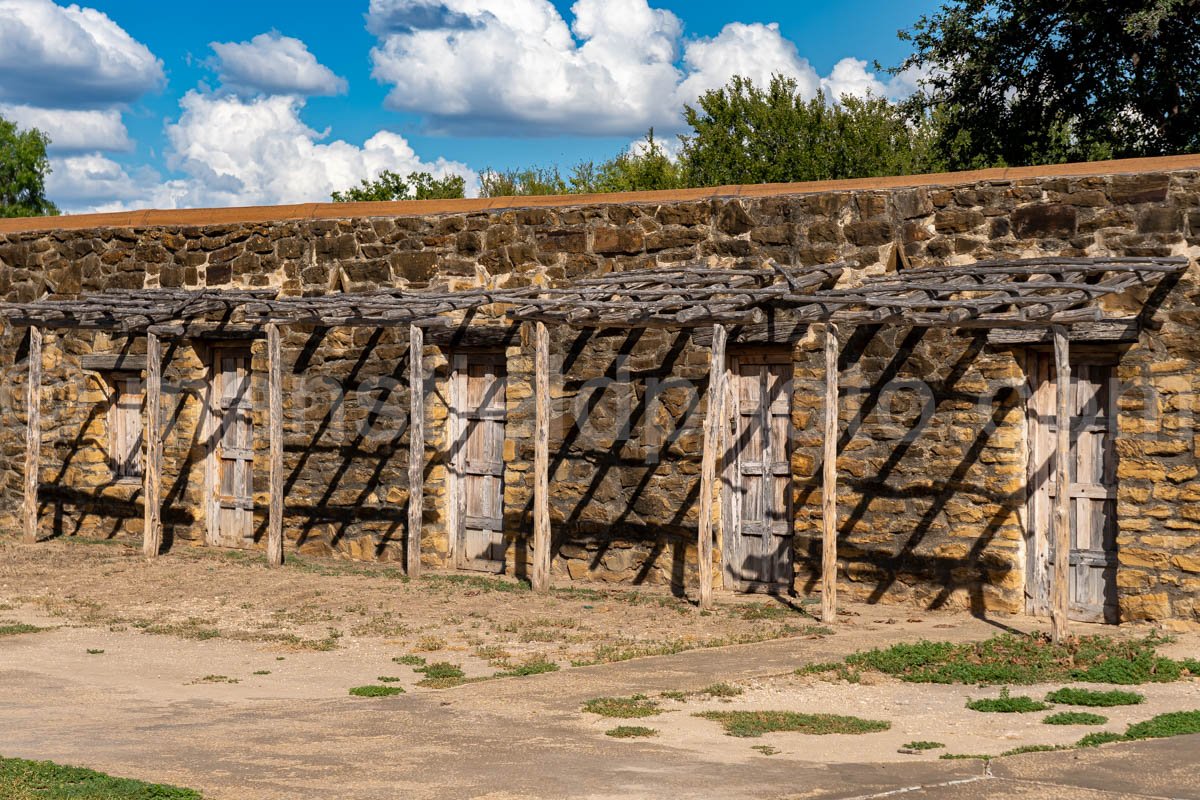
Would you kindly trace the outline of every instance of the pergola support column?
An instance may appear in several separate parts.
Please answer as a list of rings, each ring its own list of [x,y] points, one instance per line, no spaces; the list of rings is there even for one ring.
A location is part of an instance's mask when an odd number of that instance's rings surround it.
[[[725,357],[727,334],[725,326],[721,324],[714,324],[710,357],[707,408],[704,426],[699,504],[698,537],[698,559],[699,605],[701,609],[711,609],[713,602],[713,495],[725,405],[725,380],[726,376]]]
[[[1071,376],[1069,353],[1068,332],[1064,326],[1054,326],[1052,330],[1054,342],[1056,399],[1056,489],[1054,511],[1054,567],[1052,575],[1052,641],[1057,644],[1064,642],[1069,636],[1070,561],[1072,517],[1072,503],[1070,491],[1071,472],[1070,468]]]
[[[143,538],[143,552],[146,558],[155,558],[159,554],[162,539],[161,510],[162,430],[161,407],[161,345],[159,337],[153,333],[147,333],[146,394],[146,461],[143,476],[144,525]]]
[[[534,367],[535,424],[534,437],[534,495],[533,514],[534,518],[533,559],[531,582],[534,590],[540,592],[545,591],[550,587],[551,537],[548,494],[549,442],[549,352],[548,330],[544,322],[538,321],[534,324],[535,354]]]
[[[282,375],[280,330],[277,324],[271,323],[266,326],[267,338],[268,372],[269,473],[269,501],[267,555],[269,566],[281,566],[284,560],[283,531],[284,501],[283,491]]]
[[[409,325],[409,386],[410,402],[408,472],[409,486],[406,572],[409,578],[419,577],[421,565],[421,548],[424,501],[424,461],[425,453],[424,430],[424,372],[423,368],[424,330],[416,325]]]
[[[24,473],[23,519],[24,525],[23,540],[28,543],[36,543],[38,528],[38,490],[40,470],[41,423],[40,406],[40,394],[42,375],[42,330],[33,325],[29,330],[30,340],[28,356],[26,447]]]
[[[822,502],[822,621],[826,624],[835,624],[837,613],[837,465],[839,376],[838,365],[839,352],[838,329],[834,323],[825,323],[825,405],[823,439]]]

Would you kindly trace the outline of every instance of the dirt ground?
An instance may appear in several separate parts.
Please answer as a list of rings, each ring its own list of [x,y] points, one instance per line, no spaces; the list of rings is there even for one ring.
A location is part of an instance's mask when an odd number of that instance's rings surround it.
[[[1137,687],[1146,704],[1100,710],[1110,721],[1101,727],[1042,725],[1046,713],[988,715],[964,708],[968,698],[995,697],[1000,688],[912,685],[867,672],[858,683],[794,673],[797,666],[836,659],[861,649],[924,638],[961,641],[1039,625],[1024,617],[980,620],[956,612],[926,612],[904,607],[849,605],[834,631],[818,625],[805,604],[725,595],[711,615],[662,591],[574,585],[541,597],[505,579],[435,574],[410,583],[389,566],[295,559],[284,569],[268,570],[257,554],[181,549],[148,564],[132,546],[73,541],[0,545],[0,623],[24,622],[44,630],[0,637],[0,753],[82,764],[121,774],[194,786],[214,798],[373,797],[531,797],[786,796],[811,778],[810,796],[852,796],[980,776],[980,763],[939,760],[940,753],[997,754],[1020,746],[1068,744],[1095,730],[1113,730],[1166,711],[1200,709],[1200,680]],[[775,710],[848,714],[891,722],[888,731],[861,735],[729,737],[716,723],[693,715],[706,710]],[[639,693],[658,701],[662,713],[641,719],[607,719],[580,710],[587,698]],[[427,688],[406,655],[458,665],[474,682],[451,689]],[[1180,634],[1163,652],[1180,658],[1200,656],[1200,634]],[[604,734],[618,724],[644,725],[657,731],[651,740],[617,740]],[[402,687],[403,695],[373,699],[348,696],[349,688],[369,684]],[[490,680],[500,671],[551,660],[558,672]],[[897,752],[913,739],[943,742],[946,748],[913,755]],[[696,693],[716,681],[730,683],[742,693],[723,699]],[[1148,628],[1080,626],[1077,630],[1129,636],[1147,634]],[[1014,689],[1038,698],[1057,685]]]

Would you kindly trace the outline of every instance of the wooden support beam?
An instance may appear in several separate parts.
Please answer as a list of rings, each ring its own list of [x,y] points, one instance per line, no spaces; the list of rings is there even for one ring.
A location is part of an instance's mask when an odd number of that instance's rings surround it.
[[[713,602],[713,497],[725,405],[726,365],[725,353],[727,333],[724,325],[714,324],[712,332],[707,408],[704,427],[702,456],[698,529],[698,557],[699,605],[701,609],[711,609]]]
[[[269,499],[267,553],[268,564],[272,566],[282,565],[284,558],[283,535],[284,500],[283,491],[282,369],[281,362],[281,342],[279,325],[272,323],[266,326],[268,359],[268,417],[269,439]]]
[[[161,389],[161,346],[159,336],[147,333],[146,374],[146,390],[145,394],[146,410],[146,462],[143,474],[144,525],[143,538],[143,553],[148,558],[156,558],[161,547],[162,534],[160,513],[161,495],[162,446]]]
[[[825,406],[823,440],[822,504],[822,621],[826,624],[836,623],[837,607],[836,597],[837,587],[837,466],[839,377],[838,366],[839,346],[837,325],[828,322],[825,327]]]
[[[1072,503],[1070,489],[1071,473],[1070,467],[1071,377],[1067,328],[1055,325],[1053,329],[1055,363],[1056,403],[1056,490],[1054,514],[1054,527],[1055,559],[1052,580],[1052,639],[1055,644],[1064,642],[1070,635],[1068,626]]]
[[[534,522],[532,584],[535,591],[546,591],[550,585],[551,550],[552,545],[549,512],[548,485],[549,453],[549,352],[548,331],[544,322],[534,322],[535,338],[535,367],[534,384],[535,406],[534,501]]]
[[[23,505],[24,527],[24,541],[30,543],[37,542],[38,522],[38,491],[40,468],[41,425],[40,402],[42,371],[42,330],[31,326],[28,359],[26,450],[24,470],[24,492]]]
[[[406,573],[411,579],[419,576],[421,564],[421,550],[424,497],[423,486],[425,458],[424,423],[424,372],[423,367],[424,333],[422,328],[416,325],[409,325],[409,383],[410,403],[408,472],[409,492]]]

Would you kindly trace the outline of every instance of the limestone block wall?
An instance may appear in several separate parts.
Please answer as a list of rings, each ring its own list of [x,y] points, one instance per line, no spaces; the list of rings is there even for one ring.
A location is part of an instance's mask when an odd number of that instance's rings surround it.
[[[1200,255],[1200,163],[1165,169],[1132,163],[1083,174],[1046,170],[912,179],[908,185],[788,186],[528,202],[538,207],[497,208],[492,200],[246,212],[181,212],[173,217],[71,219],[0,225],[0,293],[9,301],[122,287],[276,287],[292,295],[414,284],[526,286],[604,272],[704,260],[717,265],[764,258],[801,266],[852,258],[863,273],[1033,255]],[[867,327],[843,331],[839,520],[843,590],[854,597],[1017,611],[1024,607],[1025,359],[1024,351],[989,346],[986,334]],[[679,331],[592,332],[552,331],[551,515],[558,577],[683,584],[694,581],[699,446],[708,350]],[[405,331],[292,328],[283,334],[287,537],[301,551],[384,559],[402,558],[407,497],[408,364]],[[1125,619],[1200,618],[1200,480],[1197,476],[1197,272],[1193,269],[1149,300],[1141,339],[1121,354],[1119,540],[1121,609]],[[42,492],[44,532],[104,536],[140,534],[140,491],[109,479],[103,377],[78,369],[81,355],[144,345],[102,335],[59,332],[46,336]],[[171,539],[204,540],[204,475],[201,427],[207,344],[191,340],[169,346],[164,523]],[[813,589],[819,565],[821,339],[814,329],[793,341],[797,590]],[[518,329],[507,344],[509,377],[505,513],[510,568],[521,575],[526,564],[532,454],[531,341]],[[426,489],[424,561],[432,567],[445,564],[445,430],[449,347],[426,347]],[[0,524],[17,531],[23,453],[25,332],[0,332],[4,426],[0,433]],[[256,438],[256,494],[264,510],[266,436]],[[251,342],[259,400],[264,396],[262,342]]]

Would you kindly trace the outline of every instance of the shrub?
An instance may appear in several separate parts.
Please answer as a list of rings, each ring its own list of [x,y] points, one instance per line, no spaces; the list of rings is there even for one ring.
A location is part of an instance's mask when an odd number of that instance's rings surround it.
[[[449,688],[460,685],[466,682],[465,672],[457,665],[449,662],[436,662],[416,669],[414,671],[425,674],[425,678],[418,682],[417,685],[428,688]]]
[[[1080,688],[1066,687],[1047,694],[1046,701],[1058,704],[1091,707],[1111,707],[1125,705],[1135,705],[1144,702],[1145,696],[1138,693],[1118,690],[1106,691],[1098,691]]]
[[[644,695],[639,694],[629,697],[601,697],[588,700],[583,707],[583,711],[613,718],[638,718],[652,716],[662,713],[655,701],[649,699]]]
[[[605,732],[605,735],[615,738],[640,738],[658,736],[658,731],[654,729],[642,726],[619,726]]]
[[[511,677],[535,675],[559,670],[559,665],[552,661],[547,660],[543,658],[534,658],[510,669],[495,673],[494,677],[500,678],[505,677]]]
[[[1108,722],[1108,718],[1104,716],[1087,712],[1068,711],[1050,715],[1043,719],[1043,724],[1056,725],[1101,725]]]
[[[745,691],[740,687],[725,683],[716,683],[700,690],[700,693],[716,698],[729,698],[741,695]]]
[[[348,693],[353,696],[364,697],[381,697],[401,694],[405,691],[402,687],[394,686],[366,685],[351,688]]]
[[[916,751],[923,751],[944,748],[944,744],[940,742],[922,740],[918,740],[904,744],[901,749]]]
[[[1048,704],[1033,699],[1027,696],[1010,696],[1006,687],[998,698],[992,698],[968,701],[966,707],[971,710],[990,713],[1026,713],[1042,711],[1051,708]]]
[[[727,735],[738,737],[757,737],[770,732],[796,732],[814,735],[837,734],[861,734],[889,730],[891,724],[886,721],[862,719],[857,717],[828,714],[808,714],[780,711],[707,711],[693,715],[720,723],[724,728]]]

